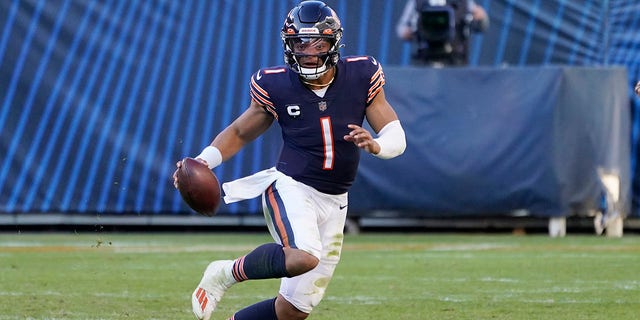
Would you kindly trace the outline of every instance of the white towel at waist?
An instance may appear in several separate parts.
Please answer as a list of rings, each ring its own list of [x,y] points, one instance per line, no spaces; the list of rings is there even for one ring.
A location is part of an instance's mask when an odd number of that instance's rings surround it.
[[[277,171],[275,167],[272,167],[249,176],[228,182],[222,184],[222,188],[225,194],[224,199],[226,204],[254,198],[261,195],[264,190],[276,180],[280,177],[285,176],[282,172]]]

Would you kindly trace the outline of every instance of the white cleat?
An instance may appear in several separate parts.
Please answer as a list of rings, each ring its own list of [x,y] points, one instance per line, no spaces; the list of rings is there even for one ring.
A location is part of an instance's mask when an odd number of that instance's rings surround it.
[[[233,264],[233,260],[223,260],[219,261],[215,261],[209,264],[205,271],[202,279],[192,295],[192,309],[197,319],[204,320],[209,320],[212,314],[225,292],[235,281],[226,270],[230,270],[229,264]]]

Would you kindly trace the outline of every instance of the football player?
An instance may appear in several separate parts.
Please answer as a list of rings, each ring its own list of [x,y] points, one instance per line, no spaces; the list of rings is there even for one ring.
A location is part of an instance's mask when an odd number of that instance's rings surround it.
[[[193,311],[198,319],[209,319],[226,290],[236,283],[257,279],[281,278],[278,296],[241,309],[229,318],[237,320],[305,319],[322,298],[340,258],[348,203],[347,193],[355,178],[361,150],[383,159],[393,158],[403,153],[406,146],[404,131],[394,110],[386,99],[384,89],[385,79],[380,63],[371,56],[351,56],[341,58],[339,52],[343,30],[339,18],[331,8],[321,1],[304,1],[290,11],[281,30],[286,65],[261,69],[252,75],[250,82],[250,106],[214,139],[196,158],[214,168],[234,155],[244,146],[266,131],[275,120],[280,126],[284,143],[276,166],[247,177],[223,184],[226,203],[261,196],[267,225],[275,242],[261,245],[246,255],[233,260],[215,261],[209,264],[192,296]],[[364,118],[376,133],[376,137],[362,126]]]

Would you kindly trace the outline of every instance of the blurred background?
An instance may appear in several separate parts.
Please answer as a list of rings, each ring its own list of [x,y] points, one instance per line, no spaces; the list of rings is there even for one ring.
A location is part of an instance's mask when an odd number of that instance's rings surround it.
[[[342,55],[372,55],[384,65],[387,97],[398,113],[407,133],[408,151],[401,157],[387,161],[364,156],[356,182],[350,193],[350,217],[362,226],[438,226],[456,229],[464,226],[518,228],[525,220],[545,226],[548,218],[626,216],[626,226],[633,230],[640,216],[637,159],[640,100],[633,94],[633,86],[640,76],[640,2],[624,0],[477,0],[491,18],[488,30],[469,36],[469,65],[437,68],[412,64],[415,43],[398,38],[395,28],[405,6],[405,0],[326,0],[342,19],[344,34]],[[99,225],[138,226],[242,226],[263,225],[259,199],[221,206],[217,218],[200,218],[185,205],[171,183],[176,160],[195,155],[249,105],[248,83],[250,75],[262,67],[284,64],[279,32],[286,14],[298,0],[161,1],[9,0],[0,2],[0,224],[6,227]],[[273,166],[279,151],[279,130],[275,124],[268,133],[214,171],[225,182]]]

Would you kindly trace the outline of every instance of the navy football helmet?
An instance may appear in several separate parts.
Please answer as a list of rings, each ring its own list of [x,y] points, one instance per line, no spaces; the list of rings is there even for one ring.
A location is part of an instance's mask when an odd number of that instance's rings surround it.
[[[285,20],[281,32],[281,36],[284,48],[284,58],[285,62],[291,69],[302,77],[309,80],[317,79],[337,63],[339,59],[339,55],[340,43],[343,31],[340,20],[334,10],[321,1],[303,1],[290,11]],[[319,38],[327,40],[330,44],[330,50],[317,56],[322,60],[322,65],[314,68],[305,68],[299,62],[299,58],[306,55],[294,52],[294,45],[298,43],[307,43],[318,39]]]

